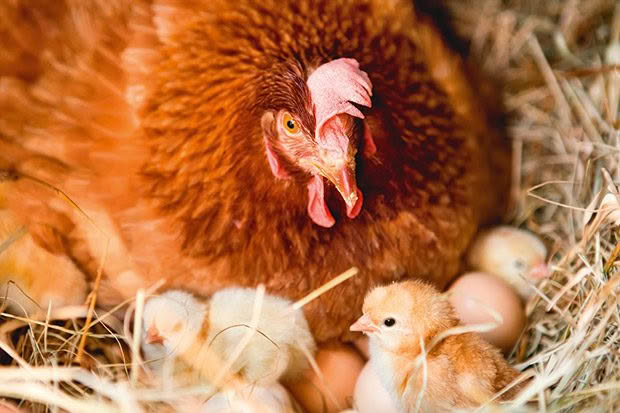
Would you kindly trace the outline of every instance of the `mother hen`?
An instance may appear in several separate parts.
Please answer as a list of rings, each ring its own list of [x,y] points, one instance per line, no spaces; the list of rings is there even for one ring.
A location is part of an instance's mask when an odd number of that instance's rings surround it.
[[[504,208],[508,182],[509,151],[501,136],[490,126],[475,84],[428,17],[420,13],[410,0],[113,0],[13,0],[0,4],[0,167],[16,178],[5,194],[9,207],[22,216],[41,244],[56,253],[68,254],[91,278],[102,252],[101,236],[77,212],[37,179],[60,188],[91,217],[111,241],[106,257],[100,300],[110,306],[165,277],[168,288],[185,288],[205,295],[228,285],[255,286],[263,282],[271,292],[293,298],[300,297],[355,264],[361,274],[309,304],[305,312],[318,342],[344,337],[360,310],[365,292],[373,285],[414,277],[429,280],[442,288],[459,269],[461,255],[481,224],[499,216]]]

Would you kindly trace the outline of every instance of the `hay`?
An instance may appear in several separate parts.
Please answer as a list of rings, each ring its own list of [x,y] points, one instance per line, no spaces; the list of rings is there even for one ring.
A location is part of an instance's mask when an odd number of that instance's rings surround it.
[[[620,85],[620,4],[612,0],[568,1],[488,0],[472,8],[472,1],[450,2],[461,33],[471,39],[473,58],[483,63],[483,70],[504,86],[503,100],[508,114],[508,129],[514,148],[514,191],[516,206],[512,223],[526,227],[542,236],[551,246],[554,276],[539,286],[538,295],[527,303],[528,326],[511,357],[512,362],[534,374],[532,381],[514,402],[504,405],[508,411],[526,407],[542,411],[620,411],[620,313],[617,295],[620,290],[620,260],[620,198],[617,193],[620,182],[620,127],[619,107]]]
[[[503,101],[508,115],[508,131],[514,147],[513,191],[515,207],[512,223],[535,231],[549,243],[554,276],[539,286],[538,294],[527,303],[528,325],[509,359],[533,378],[517,399],[501,406],[485,406],[482,411],[620,411],[620,309],[617,297],[620,287],[620,112],[620,5],[614,0],[448,0],[459,32],[471,42],[472,59],[481,63],[485,73],[504,87]],[[16,367],[0,369],[0,395],[22,401],[21,405],[35,412],[62,410],[81,412],[118,411],[128,412],[163,411],[178,409],[188,395],[211,394],[213,389],[198,386],[174,391],[167,384],[155,383],[143,368],[131,333],[113,315],[96,313],[90,329],[84,329],[87,307],[73,307],[42,314],[39,318],[24,319],[2,313],[0,362]],[[81,368],[74,363],[80,340],[87,333]]]

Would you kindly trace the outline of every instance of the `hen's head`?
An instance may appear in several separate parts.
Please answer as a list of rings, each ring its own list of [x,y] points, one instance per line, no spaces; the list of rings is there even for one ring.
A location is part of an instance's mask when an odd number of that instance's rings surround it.
[[[307,223],[299,220],[303,213],[319,226],[330,227],[336,222],[325,201],[334,209],[334,191],[339,192],[348,217],[355,218],[360,212],[363,202],[359,183],[360,152],[371,156],[375,150],[373,139],[364,119],[366,109],[370,107],[373,86],[364,68],[371,71],[374,56],[356,41],[343,41],[343,37],[363,40],[367,35],[368,2],[273,0],[230,2],[214,0],[203,4],[208,9],[172,34],[164,48],[153,78],[148,79],[145,103],[141,108],[141,122],[151,154],[141,173],[149,183],[147,191],[161,209],[176,215],[184,229],[185,245],[198,250],[236,248],[247,240],[241,228],[253,228],[266,233]],[[230,241],[232,232],[239,233],[239,239]]]
[[[363,315],[350,327],[351,331],[359,331],[369,335],[371,342],[388,351],[399,351],[405,348],[420,348],[420,338],[427,344],[429,339],[458,323],[452,307],[447,298],[431,285],[418,281],[406,281],[372,289],[365,298],[363,306]]]
[[[332,183],[341,195],[346,205],[348,218],[355,218],[360,211],[363,201],[361,191],[357,188],[355,157],[360,144],[371,154],[374,150],[374,143],[368,127],[356,120],[365,117],[355,105],[371,107],[372,85],[366,73],[359,69],[359,63],[354,59],[340,58],[321,65],[312,71],[305,81],[300,72],[291,67],[290,72],[276,80],[276,90],[283,90],[280,99],[273,99],[271,108],[262,115],[261,122],[266,153],[273,174],[276,178],[287,179],[300,172],[307,176],[308,200],[308,214],[316,224],[326,227],[333,226],[334,220],[325,202],[324,195],[323,178]],[[277,88],[277,83],[285,84]]]

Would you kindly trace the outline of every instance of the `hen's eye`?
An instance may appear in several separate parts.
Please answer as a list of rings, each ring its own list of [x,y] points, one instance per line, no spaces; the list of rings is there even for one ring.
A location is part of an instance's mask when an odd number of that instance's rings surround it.
[[[289,113],[285,113],[282,119],[282,121],[285,131],[290,135],[295,135],[299,133],[300,129],[296,121]]]
[[[393,326],[396,322],[394,318],[389,318],[385,319],[384,322],[383,322],[385,326],[389,327]]]

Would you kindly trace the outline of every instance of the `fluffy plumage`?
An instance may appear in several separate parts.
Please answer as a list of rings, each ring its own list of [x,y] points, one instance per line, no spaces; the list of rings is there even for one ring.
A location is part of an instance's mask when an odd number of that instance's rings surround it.
[[[66,305],[82,303],[86,296],[87,290],[87,284],[84,276],[65,254],[55,254],[40,246],[36,241],[35,236],[51,229],[30,227],[38,232],[30,232],[26,230],[22,222],[8,209],[3,209],[3,192],[9,190],[8,184],[0,182],[0,307],[7,305],[8,310],[21,316],[30,315],[46,311],[49,306],[55,307]],[[66,293],[71,290],[70,296]]]
[[[212,380],[219,371],[217,367],[195,365],[198,353],[209,351],[220,360],[220,366],[233,355],[237,345],[248,331],[251,320],[257,291],[253,289],[227,288],[217,292],[205,302],[184,291],[171,290],[148,300],[144,307],[142,347],[146,360],[160,370],[167,358],[176,364],[175,369],[182,372],[192,368],[208,380]],[[291,302],[273,295],[264,295],[257,332],[231,368],[231,373],[237,373],[248,382],[256,384],[272,384],[281,378],[286,380],[297,375],[308,366],[301,345],[311,354],[315,352],[315,344],[303,314],[300,310],[291,310]]]
[[[498,349],[489,344],[474,332],[448,336],[432,347],[433,338],[458,325],[458,320],[448,298],[429,285],[419,281],[407,281],[373,289],[365,298],[362,317],[350,327],[354,331],[361,331],[369,335],[371,357],[370,362],[383,383],[403,412],[414,412],[422,392],[422,409],[426,412],[445,412],[460,408],[476,407],[489,400],[492,395],[501,390],[518,376],[519,372],[508,365]],[[424,346],[426,365],[426,378],[424,366],[418,363],[418,357],[422,354],[422,346]],[[502,399],[508,399],[515,395],[516,387],[502,395]]]
[[[263,282],[267,289],[295,300],[355,264],[361,275],[310,303],[304,310],[317,341],[344,337],[366,290],[375,285],[414,276],[444,286],[459,269],[461,255],[480,224],[501,214],[508,182],[509,154],[504,141],[490,125],[475,84],[428,17],[416,11],[410,0],[225,0],[63,1],[17,0],[0,4],[0,18],[5,21],[0,38],[0,167],[32,175],[61,188],[93,218],[101,230],[111,239],[98,303],[112,305],[165,277],[168,288],[181,288],[205,295],[231,285],[253,287]],[[7,203],[26,220],[36,218],[63,235],[65,252],[91,277],[106,245],[93,237],[93,226],[48,188],[21,179]],[[371,103],[349,97],[349,87],[333,86],[350,106],[339,106],[334,118],[333,155],[321,155],[310,78],[320,67],[343,58],[356,60],[360,73],[343,83],[369,78]],[[301,139],[288,146],[272,123],[287,112],[301,126]],[[58,223],[63,220],[80,223],[67,230]]]

